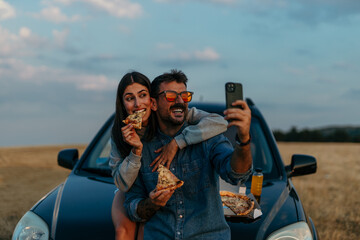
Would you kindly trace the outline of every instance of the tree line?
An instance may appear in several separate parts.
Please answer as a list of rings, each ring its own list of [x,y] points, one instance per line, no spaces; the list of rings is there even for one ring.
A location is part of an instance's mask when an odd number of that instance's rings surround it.
[[[317,129],[305,129],[299,130],[295,127],[293,127],[288,131],[276,130],[272,131],[277,141],[293,142],[356,142],[360,142],[360,127],[332,127]]]

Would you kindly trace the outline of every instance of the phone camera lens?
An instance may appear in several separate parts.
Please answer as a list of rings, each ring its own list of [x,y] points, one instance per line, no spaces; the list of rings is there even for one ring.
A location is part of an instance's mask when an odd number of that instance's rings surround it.
[[[234,92],[235,88],[235,85],[233,83],[229,83],[227,86],[228,91],[230,92]]]

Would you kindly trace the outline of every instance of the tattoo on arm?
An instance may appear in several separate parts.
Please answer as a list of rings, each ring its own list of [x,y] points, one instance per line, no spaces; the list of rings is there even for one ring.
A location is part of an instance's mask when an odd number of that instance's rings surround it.
[[[160,206],[158,206],[152,203],[150,199],[150,197],[139,202],[137,209],[137,215],[143,219],[148,220],[160,209]]]

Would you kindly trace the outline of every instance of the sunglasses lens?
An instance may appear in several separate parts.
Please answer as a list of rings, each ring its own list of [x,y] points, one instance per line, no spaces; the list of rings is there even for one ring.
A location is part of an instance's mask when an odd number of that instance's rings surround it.
[[[190,102],[192,98],[192,94],[189,92],[182,92],[181,94],[181,98],[182,98],[184,102]]]
[[[176,100],[177,96],[178,95],[174,92],[166,92],[165,96],[167,100],[167,101],[172,102]]]

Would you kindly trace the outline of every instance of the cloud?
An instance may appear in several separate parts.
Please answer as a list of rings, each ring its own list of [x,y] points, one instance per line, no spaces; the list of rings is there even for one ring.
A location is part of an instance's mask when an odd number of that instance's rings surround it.
[[[236,3],[238,1],[236,0],[196,0],[200,2],[211,3],[215,3],[225,5],[232,5]],[[180,1],[178,0],[155,0],[155,2],[162,3],[169,3],[174,2],[176,3]],[[192,2],[188,0],[187,0],[187,2]]]
[[[16,15],[15,9],[8,3],[3,0],[0,0],[0,20],[6,20],[4,19],[14,18]]]
[[[51,44],[45,39],[35,35],[31,33],[33,32],[27,27],[21,27],[18,34],[14,34],[10,32],[6,29],[0,26],[0,57],[12,57],[27,56],[33,54],[35,48],[45,48]]]
[[[142,7],[140,4],[134,3],[129,2],[131,1],[125,0],[83,0],[83,2],[88,3],[99,9],[103,10],[118,18],[136,18],[142,15]]]
[[[57,7],[51,6],[41,10],[41,12],[37,14],[34,14],[34,16],[38,18],[45,19],[45,20],[57,23],[68,22],[75,22],[81,19],[79,15],[75,15],[71,17],[69,17],[62,13],[61,9]]]
[[[23,28],[20,28],[19,32],[19,36],[22,38],[29,38],[31,35],[31,31],[30,29],[26,27],[21,27]]]
[[[105,12],[115,17],[120,18],[128,18],[133,19],[142,16],[143,12],[142,6],[141,5],[137,3],[133,3],[128,0],[55,0],[55,2],[64,3],[62,4],[69,5],[75,2],[81,2],[85,4],[89,5],[97,10]]]
[[[12,54],[14,49],[16,49],[16,45],[18,45],[19,39],[16,35],[10,33],[7,29],[3,28],[0,25],[0,56],[5,56],[10,55]]]
[[[178,55],[173,55],[172,59],[177,59],[185,61],[189,61],[194,62],[192,61],[206,62],[210,62],[215,61],[219,59],[219,56],[214,49],[210,48],[206,48],[203,50],[197,50],[193,52],[180,52],[176,54]]]
[[[7,29],[3,28],[0,25],[0,58],[3,57],[12,57],[30,55],[28,54],[32,51],[29,47],[28,49],[29,44],[33,44],[33,46],[35,46],[41,42],[41,39],[35,36],[33,36],[30,29],[26,27],[21,27],[19,31],[19,35],[11,33]]]
[[[201,51],[195,51],[194,55],[195,57],[195,59],[202,61],[215,61],[219,59],[220,58],[219,54],[213,49],[211,48],[207,48]]]
[[[164,59],[159,61],[160,66],[181,66],[181,67],[189,65],[200,64],[212,63],[217,61],[220,59],[220,55],[212,48],[208,47],[202,50],[197,50],[190,52],[183,52],[185,51],[174,53],[170,55]]]
[[[63,46],[64,48],[65,44],[67,38],[69,34],[69,30],[67,29],[66,29],[62,31],[54,30],[52,32],[54,40],[54,42],[57,46],[62,48]]]
[[[33,84],[34,85],[41,85],[52,82],[62,84],[70,85],[74,85],[78,90],[87,91],[89,90],[94,91],[111,91],[116,88],[117,82],[109,79],[105,76],[100,74],[87,74],[74,72],[70,70],[58,69],[42,65],[43,66],[34,66],[26,63],[21,60],[13,58],[0,58],[0,78],[9,80],[14,81],[20,81]]]

